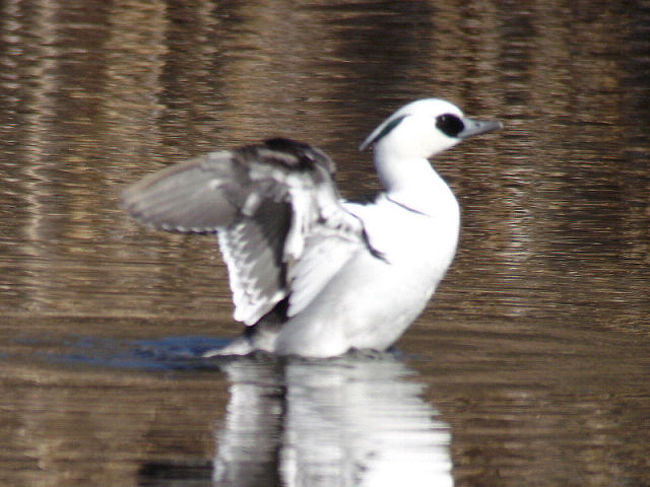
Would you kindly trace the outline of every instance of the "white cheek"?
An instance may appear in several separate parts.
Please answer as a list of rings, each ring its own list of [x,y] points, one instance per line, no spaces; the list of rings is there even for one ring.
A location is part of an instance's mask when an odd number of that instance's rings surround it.
[[[407,158],[416,158],[427,157],[431,144],[432,129],[435,129],[429,121],[421,117],[411,116],[403,120],[394,130],[389,144],[395,151],[399,152],[400,157]]]
[[[435,118],[427,116],[423,117],[414,116],[404,120],[403,127],[397,127],[401,129],[405,139],[410,139],[412,152],[411,156],[428,158],[434,154],[447,149],[459,142],[458,139],[449,137],[439,130],[435,125]]]
[[[445,135],[435,125],[435,117],[411,115],[407,117],[379,142],[374,151],[381,153],[381,158],[396,159],[416,159],[429,158],[435,154],[451,147],[460,141]]]
[[[429,154],[434,154],[450,148],[458,143],[460,140],[456,138],[449,137],[447,136],[437,129],[433,133],[428,140],[429,145],[428,148]]]

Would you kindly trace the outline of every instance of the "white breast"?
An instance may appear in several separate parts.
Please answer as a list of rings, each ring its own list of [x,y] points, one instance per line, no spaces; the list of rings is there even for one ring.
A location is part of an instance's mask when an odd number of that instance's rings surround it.
[[[285,324],[276,343],[276,351],[289,354],[299,351],[314,356],[327,356],[342,353],[350,348],[384,349],[392,344],[422,311],[452,261],[458,237],[459,218],[458,211],[445,211],[438,215],[427,215],[407,209],[382,195],[376,203],[368,206],[346,203],[345,207],[363,221],[369,242],[379,257],[365,251],[358,254],[335,276],[312,304]]]

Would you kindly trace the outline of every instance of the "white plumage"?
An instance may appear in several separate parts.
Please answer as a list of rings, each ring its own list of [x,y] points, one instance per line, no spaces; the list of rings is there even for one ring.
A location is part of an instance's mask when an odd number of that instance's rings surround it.
[[[404,106],[381,124],[360,147],[374,146],[376,170],[385,189],[373,202],[365,204],[341,200],[333,179],[335,164],[319,149],[286,139],[271,139],[262,144],[209,154],[148,176],[123,192],[123,203],[128,212],[140,221],[161,229],[189,233],[216,233],[228,269],[235,307],[234,318],[250,327],[229,345],[210,354],[244,354],[256,350],[316,357],[336,356],[354,348],[384,350],[394,343],[424,308],[453,259],[458,239],[459,207],[453,193],[428,162],[428,158],[456,144],[465,138],[499,128],[499,122],[469,120],[455,105],[440,99],[423,99]]]

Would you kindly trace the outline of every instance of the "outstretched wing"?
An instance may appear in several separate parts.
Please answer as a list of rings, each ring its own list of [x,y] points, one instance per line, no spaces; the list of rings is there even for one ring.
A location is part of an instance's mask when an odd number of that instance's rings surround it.
[[[252,326],[283,299],[288,298],[287,316],[292,316],[303,310],[354,253],[367,247],[363,226],[360,220],[343,208],[333,180],[334,164],[323,152],[307,145],[285,139],[272,139],[263,144],[244,147],[233,151],[217,152],[171,167],[149,176],[126,189],[122,195],[123,205],[133,217],[156,228],[186,233],[218,233],[220,246],[228,268],[235,309],[235,319]]]

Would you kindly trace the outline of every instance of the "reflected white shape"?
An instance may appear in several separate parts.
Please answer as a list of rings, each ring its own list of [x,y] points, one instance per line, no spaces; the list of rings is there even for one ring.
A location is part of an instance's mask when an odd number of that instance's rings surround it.
[[[214,477],[215,485],[281,485],[291,487],[346,486],[393,486],[397,485],[447,487],[453,485],[449,426],[438,419],[436,410],[421,398],[424,385],[412,379],[414,373],[390,354],[369,357],[349,356],[327,361],[290,360],[285,362],[235,361],[225,367],[232,381],[231,396],[223,429],[218,433]]]

